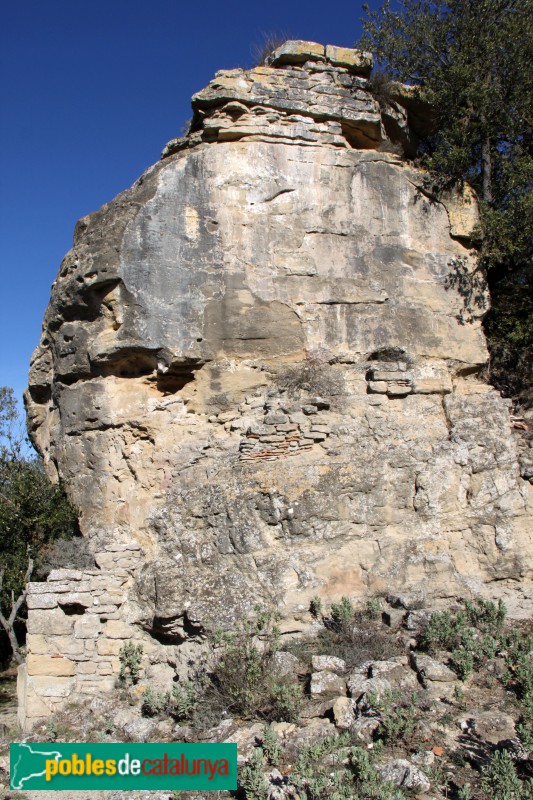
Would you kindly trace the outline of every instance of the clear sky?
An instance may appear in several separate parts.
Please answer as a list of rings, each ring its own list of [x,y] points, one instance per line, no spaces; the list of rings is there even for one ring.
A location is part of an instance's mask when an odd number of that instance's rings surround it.
[[[312,0],[271,0],[267,2],[150,0],[0,0],[0,258],[1,282],[0,347],[0,385],[12,386],[19,398],[25,388],[31,352],[38,342],[42,319],[61,259],[71,246],[74,223],[131,185],[146,168],[158,160],[165,142],[181,134],[183,123],[191,116],[190,96],[207,84],[217,69],[251,66],[254,49],[267,33],[351,47],[360,35],[361,3],[339,0],[329,3]]]

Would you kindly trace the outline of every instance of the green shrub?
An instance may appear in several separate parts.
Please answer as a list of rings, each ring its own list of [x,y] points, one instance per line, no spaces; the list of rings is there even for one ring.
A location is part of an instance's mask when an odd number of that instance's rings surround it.
[[[417,710],[418,698],[416,694],[405,696],[397,690],[385,691],[381,696],[371,692],[368,696],[368,705],[379,713],[380,725],[376,733],[377,737],[387,744],[394,744],[402,740],[408,740],[412,737],[417,720],[419,716]]]
[[[355,792],[351,797],[367,800],[404,800],[405,796],[403,792],[395,787],[390,783],[384,782],[374,766],[369,752],[359,747],[355,747],[351,749],[349,756],[349,767],[352,777]]]
[[[505,680],[508,686],[514,690],[520,699],[533,698],[533,666],[528,655],[533,649],[533,637],[519,629],[514,629],[501,638],[501,648],[505,655],[507,670],[505,676]]]
[[[521,781],[517,774],[514,762],[508,752],[504,751],[495,752],[489,765],[483,768],[482,772],[481,787],[485,797],[490,797],[496,800],[529,800],[533,795],[533,781],[527,778],[525,782]]]
[[[321,598],[316,594],[311,600],[309,609],[312,616],[318,619],[320,617],[322,610],[322,602]]]
[[[280,763],[283,753],[283,747],[280,739],[276,732],[272,728],[267,727],[263,735],[262,746],[264,755],[270,765],[276,766]]]
[[[521,710],[521,714],[516,725],[516,729],[522,745],[529,751],[533,751],[533,697],[528,696],[522,705]]]
[[[297,720],[303,699],[303,694],[301,686],[297,683],[284,683],[273,681],[269,687],[270,693],[270,709],[267,716],[272,720],[288,722],[294,722]]]
[[[169,713],[178,721],[191,719],[197,706],[197,695],[200,687],[195,688],[194,684],[188,679],[173,686],[168,701]]]
[[[453,649],[451,656],[452,667],[462,681],[465,681],[471,673],[474,667],[474,657],[472,651],[464,646]]]
[[[142,645],[128,641],[123,646],[119,652],[120,669],[119,674],[119,678],[122,683],[127,683],[136,684],[139,679],[143,650]]]
[[[462,680],[466,680],[475,667],[479,667],[485,660],[494,658],[502,647],[503,627],[507,611],[504,603],[500,600],[498,605],[482,599],[472,601],[464,601],[464,608],[454,613],[448,610],[433,613],[421,639],[420,646],[431,653],[440,648],[452,651],[452,666]]]
[[[288,643],[285,648],[306,663],[311,663],[311,656],[317,653],[339,657],[346,662],[348,669],[352,669],[369,660],[386,660],[398,654],[401,647],[394,635],[384,630],[380,624],[376,625],[376,618],[370,614],[368,609],[364,612],[356,612],[348,597],[342,597],[338,603],[332,603],[330,615],[322,618],[322,625],[315,636],[311,636]],[[375,606],[371,605],[371,610],[375,610]]]
[[[348,597],[343,596],[339,603],[332,603],[331,608],[331,621],[334,629],[339,632],[344,632],[350,629],[354,622],[354,609],[352,604]]]
[[[142,714],[147,717],[153,717],[158,716],[166,710],[168,705],[169,696],[169,692],[161,692],[153,689],[153,688],[149,686],[145,688],[141,710]]]
[[[302,694],[302,690],[298,683],[289,679],[280,681],[273,678],[275,671],[271,661],[279,648],[280,631],[276,624],[278,617],[275,613],[257,610],[257,618],[244,621],[235,631],[217,635],[218,650],[213,655],[204,694],[207,703],[212,707],[248,719],[256,717],[271,721],[277,720],[292,721],[297,715]]]
[[[376,598],[374,598],[367,601],[366,610],[367,608],[367,613],[370,618],[377,619],[381,617],[382,610],[382,606],[380,600]]]
[[[484,631],[496,628],[501,628],[505,621],[507,613],[507,609],[504,602],[500,599],[497,606],[492,601],[488,601],[478,597],[474,602],[466,600],[464,602],[465,613],[468,621],[472,626]]]
[[[462,642],[467,629],[467,620],[466,615],[462,612],[458,612],[455,616],[448,610],[440,612],[436,612],[432,614],[423,635],[421,643],[421,647],[426,650],[431,651],[440,648],[451,650],[459,646]]]
[[[264,763],[262,749],[255,749],[249,759],[247,764],[242,768],[238,778],[238,782],[241,795],[244,794],[245,800],[268,800],[268,785],[264,777]]]
[[[291,781],[299,790],[298,797],[308,800],[404,800],[404,793],[389,783],[383,781],[373,764],[373,757],[368,751],[358,747],[351,747],[349,733],[326,738],[323,742],[310,746],[303,751],[298,759],[295,770],[291,777]]]

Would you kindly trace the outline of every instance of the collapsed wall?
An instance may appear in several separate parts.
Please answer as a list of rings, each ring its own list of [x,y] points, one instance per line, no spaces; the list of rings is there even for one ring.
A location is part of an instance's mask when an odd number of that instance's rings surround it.
[[[257,604],[281,608],[285,632],[308,626],[310,597],[359,599],[393,593],[421,601],[476,593],[527,598],[531,574],[530,485],[520,477],[510,433],[508,403],[477,377],[488,356],[479,320],[463,325],[464,298],[446,284],[451,268],[473,265],[470,236],[476,221],[475,199],[467,193],[438,200],[427,193],[424,174],[411,165],[418,136],[431,124],[426,109],[407,87],[394,87],[388,100],[377,101],[369,90],[370,56],[355,50],[289,41],[271,55],[268,66],[219,72],[208,87],[193,97],[194,114],[189,134],[166,145],[161,162],[148,170],[132,188],[77,224],[74,246],[61,265],[32,364],[26,400],[32,436],[51,472],[64,480],[95,558],[94,571],[55,571],[47,583],[29,585],[28,659],[20,674],[21,720],[25,728],[78,697],[112,690],[118,671],[120,646],[130,637],[143,643],[145,677],[162,683],[183,672],[207,633],[249,614]]]

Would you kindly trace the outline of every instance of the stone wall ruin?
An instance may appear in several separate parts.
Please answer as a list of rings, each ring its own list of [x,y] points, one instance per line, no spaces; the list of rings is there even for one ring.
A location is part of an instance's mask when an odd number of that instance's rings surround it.
[[[194,116],[189,134],[168,144],[161,159],[128,190],[76,225],[74,246],[61,264],[32,363],[26,400],[32,435],[52,475],[60,475],[81,512],[81,528],[95,557],[95,570],[53,572],[47,583],[29,585],[28,659],[19,676],[21,721],[26,729],[72,700],[113,690],[121,645],[130,638],[143,644],[145,678],[158,686],[183,673],[209,633],[250,613],[257,603],[281,608],[284,633],[304,630],[310,625],[309,600],[315,594],[330,602],[346,594],[355,600],[390,594],[430,601],[474,594],[508,598],[517,614],[528,607],[531,575],[531,487],[520,476],[510,432],[508,403],[477,376],[488,358],[479,319],[461,325],[462,300],[445,282],[454,259],[473,264],[470,235],[476,220],[475,198],[469,193],[437,201],[424,194],[424,175],[409,161],[431,117],[409,87],[393,87],[390,102],[380,104],[368,89],[369,54],[307,42],[287,42],[261,67],[222,71],[193,100]]]

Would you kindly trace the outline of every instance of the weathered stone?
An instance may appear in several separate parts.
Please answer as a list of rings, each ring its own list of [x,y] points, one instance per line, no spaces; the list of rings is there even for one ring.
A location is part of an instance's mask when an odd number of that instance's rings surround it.
[[[67,676],[71,676],[75,674],[75,664],[66,657],[59,655],[53,656],[28,654],[26,662],[28,675]]]
[[[91,614],[87,614],[76,620],[74,627],[74,637],[78,639],[89,639],[96,638],[101,634],[103,627],[98,617]]]
[[[378,699],[385,693],[391,691],[392,687],[389,680],[382,678],[367,678],[357,673],[352,673],[348,680],[348,690],[351,697],[355,699],[359,699],[364,695],[371,693],[375,694]]]
[[[336,735],[337,731],[334,724],[328,720],[324,719],[312,719],[308,724],[303,727],[299,727],[291,736],[291,744],[297,751],[311,745],[320,743],[325,739]]]
[[[52,697],[65,698],[69,696],[75,686],[75,678],[71,677],[65,677],[53,675],[41,676],[28,676],[27,679],[28,686],[32,688],[34,692],[42,697]]]
[[[268,63],[273,66],[287,64],[302,64],[309,60],[315,60],[323,58],[325,54],[325,47],[318,43],[296,40],[291,40],[276,48],[268,58]]]
[[[376,393],[386,393],[388,385],[385,381],[369,381],[368,388],[369,386],[369,391]]]
[[[50,594],[29,594],[27,597],[27,606],[29,610],[42,609],[47,609],[56,608],[58,605],[58,601],[57,596]]]
[[[404,610],[394,609],[387,609],[382,612],[382,618],[384,623],[389,627],[395,630],[399,629],[402,625],[404,620],[405,614]]]
[[[28,633],[32,634],[55,635],[66,635],[72,632],[74,625],[74,619],[66,615],[59,609],[41,610],[33,610],[29,616],[27,626]]]
[[[437,682],[444,682],[457,681],[457,674],[444,665],[429,656],[421,654],[413,653],[412,656],[413,665],[419,674],[426,680]]]
[[[316,697],[331,695],[345,694],[346,690],[346,683],[341,677],[334,673],[323,670],[323,671],[313,673],[311,676],[310,689],[311,696]]]
[[[265,725],[261,723],[253,723],[255,724],[239,728],[223,741],[226,743],[236,743],[238,748],[238,754],[245,759],[251,754],[253,750],[262,740],[264,733]]]
[[[342,729],[349,729],[355,720],[354,712],[355,702],[353,699],[345,697],[338,697],[333,706],[333,713],[336,727]]]
[[[81,581],[83,578],[83,573],[78,570],[64,569],[60,569],[52,570],[49,574],[47,578],[48,582],[60,582]]]
[[[346,670],[346,663],[344,660],[334,656],[321,655],[312,656],[312,666],[315,671],[320,671],[327,670],[332,672],[341,673]]]
[[[351,725],[351,731],[353,736],[364,742],[371,742],[373,739],[373,735],[380,726],[380,721],[375,717],[360,717]]]
[[[152,734],[156,726],[156,721],[151,719],[143,718],[139,718],[130,722],[124,726],[124,732],[127,737],[127,739],[133,742],[149,742]]]
[[[431,787],[430,782],[420,769],[404,759],[397,759],[376,767],[383,780],[387,781],[400,788],[412,791],[421,792],[427,792]]]
[[[104,635],[111,639],[130,639],[132,636],[132,630],[130,626],[121,621],[111,620],[104,625]]]
[[[326,59],[336,66],[346,67],[362,75],[368,76],[372,70],[373,62],[373,58],[371,53],[332,45],[327,45],[325,51]]]
[[[484,740],[493,744],[497,744],[502,741],[511,740],[516,738],[516,731],[514,721],[508,714],[491,712],[481,712],[473,715],[474,730],[476,734]]]
[[[221,71],[194,99],[193,132],[176,145],[130,189],[76,225],[74,247],[60,267],[31,369],[27,399],[30,431],[53,477],[58,466],[99,569],[54,571],[47,583],[30,584],[28,634],[44,637],[29,654],[50,656],[48,637],[69,637],[85,646],[58,652],[75,663],[86,694],[111,686],[114,677],[89,674],[87,664],[96,656],[113,666],[125,641],[141,642],[147,664],[184,663],[202,638],[254,614],[255,607],[280,607],[284,632],[304,631],[310,624],[308,605],[316,592],[328,603],[346,595],[357,603],[384,593],[433,598],[468,595],[486,584],[510,595],[531,572],[531,485],[520,476],[506,402],[476,376],[488,357],[479,319],[461,326],[462,296],[446,287],[448,273],[459,263],[472,270],[476,262],[467,245],[477,213],[473,195],[451,195],[438,204],[419,202],[425,178],[410,160],[418,131],[431,124],[423,98],[411,87],[393,86],[390,103],[378,103],[358,73],[366,56],[331,46],[294,42],[279,48],[268,66]],[[354,698],[388,682],[366,674],[351,679]]]
[[[292,675],[296,676],[305,674],[307,670],[306,666],[295,656],[289,652],[279,651],[273,655],[272,662],[272,670],[275,675],[281,677]]]
[[[99,638],[96,644],[97,653],[101,656],[110,656],[108,655],[118,656],[123,645],[124,644],[122,640]]]

